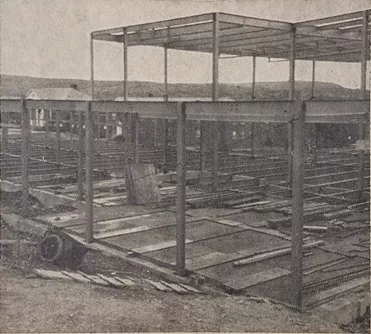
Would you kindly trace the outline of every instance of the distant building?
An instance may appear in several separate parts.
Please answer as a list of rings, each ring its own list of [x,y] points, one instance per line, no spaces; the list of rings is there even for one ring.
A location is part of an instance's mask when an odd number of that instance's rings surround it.
[[[59,100],[82,101],[87,101],[91,99],[90,96],[82,92],[77,89],[77,85],[72,85],[68,88],[47,88],[31,89],[26,95],[26,99],[43,100]],[[55,111],[46,110],[42,109],[36,109],[31,111],[31,126],[38,127],[44,126],[47,119],[53,119],[55,115]]]
[[[209,97],[169,97],[168,101],[171,102],[183,101],[184,102],[198,102],[196,101],[205,102],[210,102],[213,100]],[[145,101],[152,102],[163,102],[165,98],[161,97],[130,97],[129,96],[128,101],[141,102],[147,102]],[[227,97],[223,97],[218,99],[218,101],[234,101],[236,100]],[[114,100],[117,101],[124,101],[124,97],[118,97]]]

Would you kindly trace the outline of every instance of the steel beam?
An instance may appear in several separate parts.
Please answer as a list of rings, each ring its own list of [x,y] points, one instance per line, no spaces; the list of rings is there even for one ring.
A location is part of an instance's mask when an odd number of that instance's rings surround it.
[[[242,16],[238,15],[234,15],[225,13],[221,12],[223,13],[219,13],[221,22],[234,23],[232,24],[241,25],[255,27],[270,29],[279,30],[290,31],[291,29],[291,24],[284,22],[269,20],[265,20],[261,19]]]
[[[149,23],[135,25],[131,25],[126,27],[129,33],[134,32],[144,31],[152,29],[159,29],[164,28],[168,26],[178,26],[185,25],[202,22],[211,21],[212,19],[212,13],[203,14],[173,19],[167,20],[158,21]],[[106,34],[116,34],[122,32],[122,27],[117,27],[119,28],[115,28],[100,30],[96,31],[91,34],[95,37]]]
[[[177,207],[176,226],[176,266],[178,275],[184,276],[186,272],[185,263],[185,245],[186,223],[185,215],[186,203],[185,201],[186,197],[186,129],[186,112],[185,103],[179,102],[177,105],[177,117],[178,115],[177,124],[177,202],[176,209]]]
[[[296,26],[309,26],[320,25],[337,22],[356,19],[361,18],[364,12],[360,11],[357,12],[350,13],[339,15],[322,18],[304,21],[296,24]]]

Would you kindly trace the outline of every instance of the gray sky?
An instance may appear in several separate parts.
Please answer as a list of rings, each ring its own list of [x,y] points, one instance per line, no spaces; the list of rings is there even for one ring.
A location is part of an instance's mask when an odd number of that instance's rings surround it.
[[[371,8],[371,0],[203,0],[33,0],[0,0],[1,24],[1,73],[6,74],[36,76],[52,78],[65,78],[88,79],[90,75],[89,37],[90,31],[197,14],[214,11],[222,11],[237,14],[292,22],[334,15]],[[169,50],[169,82],[211,82],[211,55],[205,54]],[[129,80],[163,81],[163,50],[158,48],[140,47],[129,48]],[[122,55],[122,45],[95,41],[96,56],[95,67],[96,79],[121,80],[123,76]],[[317,63],[317,80],[334,82],[352,88],[360,86],[360,64],[339,64]],[[220,60],[220,82],[242,83],[251,81],[251,71],[252,63],[250,58]],[[260,58],[257,62],[257,81],[279,81],[288,79],[288,62],[269,63],[265,60]],[[297,62],[296,80],[311,80],[311,62]]]

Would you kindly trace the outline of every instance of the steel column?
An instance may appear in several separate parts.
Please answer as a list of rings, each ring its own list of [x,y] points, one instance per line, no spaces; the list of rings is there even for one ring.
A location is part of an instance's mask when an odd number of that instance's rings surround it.
[[[73,150],[74,148],[73,132],[74,118],[74,113],[72,110],[70,113],[70,150]]]
[[[60,161],[60,155],[61,143],[60,126],[61,116],[61,112],[62,111],[58,110],[56,112],[56,119],[55,123],[56,129],[56,140],[55,144],[56,156],[56,161],[59,165]]]
[[[106,140],[109,140],[110,138],[109,130],[110,120],[110,113],[107,112],[106,115]]]
[[[184,276],[186,272],[185,263],[185,243],[186,223],[185,214],[186,202],[185,204],[186,196],[186,125],[186,106],[184,102],[177,103],[177,209],[176,224],[177,228],[176,239],[176,266],[178,275]]]
[[[289,64],[289,97],[288,95],[289,100],[294,100],[295,96],[295,27],[293,27],[291,31],[290,45]],[[292,184],[293,152],[293,124],[292,122],[288,124],[288,178],[287,180],[290,186]]]
[[[166,120],[163,120],[164,131],[163,138],[163,171],[167,171],[168,164],[169,146],[169,123],[168,119],[164,119]],[[165,93],[164,98],[165,102],[168,102],[169,98],[168,89],[168,50],[166,46],[164,49],[164,87]],[[168,26],[168,38],[170,35],[170,30]]]
[[[367,11],[363,11],[363,21],[361,34],[362,36],[361,63],[361,99],[367,99],[368,97],[366,84],[367,76],[367,59],[369,52],[369,43],[370,43],[367,30],[368,26],[368,15]],[[360,150],[358,154],[358,184],[357,188],[358,192],[358,199],[361,200],[363,195],[364,187],[364,173],[365,175],[364,166],[364,151]],[[358,124],[358,140],[365,140],[365,128],[363,123]]]
[[[298,100],[295,104],[295,118],[293,130],[293,142],[294,146],[293,163],[292,196],[292,243],[291,247],[292,251],[291,272],[292,278],[292,284],[294,296],[294,302],[298,307],[302,307],[302,289],[303,259],[303,200],[304,178],[304,124],[305,116],[304,103]]]
[[[9,115],[7,112],[3,112],[2,114],[1,112],[1,123],[3,123],[2,129],[1,132],[1,153],[5,153],[7,151],[8,139],[8,126],[7,128],[9,121]]]
[[[94,149],[94,136],[93,115],[91,105],[90,101],[88,111],[86,115],[86,152],[86,201],[86,242],[91,243],[93,240],[93,171]]]
[[[94,41],[93,36],[91,33],[90,42],[90,61],[91,79],[91,99],[94,100],[95,89],[94,84]]]
[[[311,99],[314,99],[315,97],[315,76],[316,62],[314,59],[312,62],[312,74],[311,91]]]
[[[134,148],[134,160],[135,164],[139,164],[139,160],[140,154],[139,156],[140,148],[139,142],[140,130],[139,115],[137,114],[132,114],[133,118],[133,123],[135,124],[134,131],[134,142],[133,140]]]
[[[77,145],[78,161],[77,182],[77,186],[78,190],[77,195],[77,200],[83,200],[84,196],[84,187],[83,183],[84,175],[84,145],[83,141],[84,139],[83,118],[83,113],[82,111],[78,111],[78,138]]]
[[[22,137],[21,139],[22,163],[22,211],[23,215],[26,215],[28,211],[28,200],[29,196],[28,192],[29,188],[29,166],[30,144],[30,113],[26,106],[26,101],[24,98],[22,101],[22,113],[21,117],[22,125],[21,133]]]
[[[220,33],[219,14],[217,13],[213,13],[213,48],[212,75],[212,101],[214,102],[218,101],[219,91],[219,38]],[[212,137],[213,141],[212,146],[212,188],[214,192],[217,189],[218,185],[218,157],[219,139],[219,135],[218,122],[214,122],[212,129]]]
[[[252,84],[251,99],[254,100],[256,99],[255,93],[256,83],[256,58],[257,57],[253,56],[253,65],[252,80]],[[251,157],[254,157],[254,123],[251,123],[251,140],[250,144],[251,152]]]
[[[125,26],[123,29],[123,55],[124,75],[124,101],[127,101],[128,99],[128,40],[127,29]]]

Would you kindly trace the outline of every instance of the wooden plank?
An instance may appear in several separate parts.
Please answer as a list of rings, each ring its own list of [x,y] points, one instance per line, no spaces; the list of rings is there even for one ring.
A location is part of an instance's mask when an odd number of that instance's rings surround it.
[[[80,274],[84,276],[90,280],[94,283],[99,285],[108,286],[109,284],[109,283],[98,276],[94,275],[89,275],[80,271],[78,271]]]
[[[187,269],[193,271],[207,268],[213,266],[232,261],[233,260],[243,257],[243,255],[236,253],[235,253],[212,252],[205,255],[199,256],[192,258],[186,260],[186,263]]]
[[[260,254],[249,258],[236,261],[232,264],[235,266],[241,266],[254,263],[257,262],[262,261],[291,253],[291,248],[286,248],[278,250]],[[301,247],[304,249],[309,249],[318,246],[322,245],[325,243],[322,241],[316,241],[311,243],[305,244]]]
[[[75,280],[81,283],[91,283],[92,281],[90,279],[79,273],[64,271],[62,271],[63,274],[70,277]]]
[[[369,277],[362,277],[355,279],[342,284],[333,288],[322,291],[310,297],[306,300],[306,304],[307,306],[311,306],[327,299],[332,298],[339,295],[357,288],[364,285],[369,285],[370,281]]]
[[[136,284],[133,280],[126,278],[122,278],[117,276],[113,277],[120,282],[127,286],[135,286]]]
[[[180,283],[179,285],[187,290],[191,292],[202,294],[203,292],[193,287],[193,286]]]
[[[34,269],[33,272],[37,275],[44,278],[51,279],[59,279],[72,280],[72,278],[64,274],[60,271],[49,270],[39,269]]]
[[[147,282],[152,286],[156,288],[158,290],[164,292],[170,292],[174,290],[172,289],[166,285],[160,282],[158,282],[148,279],[146,279],[146,283]]]
[[[134,251],[134,252],[143,254],[144,253],[160,250],[176,246],[176,242],[175,240],[171,240],[169,241],[159,242],[159,243],[143,246],[131,249]],[[187,239],[186,238],[185,243],[188,243],[192,242],[191,240]]]
[[[226,282],[225,285],[235,290],[240,290],[259,284],[291,274],[289,270],[277,267],[269,269],[247,276],[237,279],[232,279]]]
[[[123,288],[126,286],[123,283],[117,280],[113,277],[110,277],[100,274],[97,275],[102,279],[106,281],[111,285],[118,288]]]
[[[189,291],[177,284],[173,283],[165,282],[166,281],[161,281],[161,283],[167,286],[173,290],[175,292],[179,294],[188,294],[189,292]]]

